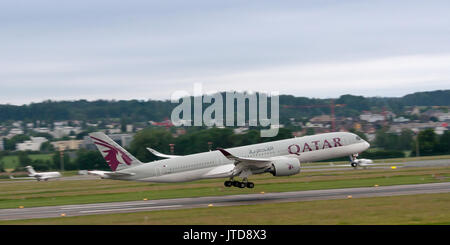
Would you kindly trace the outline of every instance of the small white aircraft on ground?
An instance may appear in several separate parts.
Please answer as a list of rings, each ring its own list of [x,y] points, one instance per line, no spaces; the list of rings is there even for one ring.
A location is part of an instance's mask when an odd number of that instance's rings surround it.
[[[369,159],[363,159],[365,158],[359,159],[357,159],[358,154],[355,154],[350,156],[350,166],[346,164],[336,165],[332,164],[334,163],[329,164],[333,167],[353,167],[354,169],[358,169],[356,168],[361,167],[365,169],[370,166],[380,166],[380,164],[374,164],[373,160]]]
[[[29,177],[24,177],[16,178],[11,175],[10,176],[11,179],[35,179],[39,181],[42,180],[48,181],[46,180],[53,178],[58,178],[62,176],[61,173],[57,172],[36,172],[33,168],[32,166],[26,166],[25,168],[27,169]]]

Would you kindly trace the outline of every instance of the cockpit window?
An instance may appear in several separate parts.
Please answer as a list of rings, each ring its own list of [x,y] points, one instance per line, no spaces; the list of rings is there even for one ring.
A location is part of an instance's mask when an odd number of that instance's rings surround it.
[[[356,136],[356,140],[359,141],[362,139],[358,136]]]

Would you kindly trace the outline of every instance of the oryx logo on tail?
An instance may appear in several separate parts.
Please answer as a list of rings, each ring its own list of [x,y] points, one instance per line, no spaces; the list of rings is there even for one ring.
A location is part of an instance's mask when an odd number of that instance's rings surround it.
[[[116,171],[117,168],[119,164],[122,164],[131,165],[132,161],[132,160],[126,153],[112,145],[98,138],[91,136],[90,137],[95,141],[93,142],[97,145],[102,146],[109,149],[101,151],[105,159],[110,167],[112,171]]]

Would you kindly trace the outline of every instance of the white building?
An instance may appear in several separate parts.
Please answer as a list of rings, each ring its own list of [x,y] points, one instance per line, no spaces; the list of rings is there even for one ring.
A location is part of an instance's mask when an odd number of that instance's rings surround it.
[[[132,133],[133,131],[133,125],[131,124],[127,124],[126,127],[126,132],[128,133]]]
[[[65,141],[57,141],[50,143],[53,145],[54,149],[59,151],[64,150],[78,150],[83,142],[83,140],[69,140]]]
[[[20,128],[22,124],[22,121],[16,121],[18,122],[14,122],[12,123],[13,127]]]
[[[306,128],[326,128],[326,126],[324,124],[320,123],[315,123],[307,122],[305,125]],[[327,125],[328,127],[330,126],[328,125]]]
[[[51,130],[49,128],[45,127],[41,127],[39,128],[35,128],[32,130],[38,133],[51,133]]]
[[[58,138],[62,138],[62,137],[70,135],[71,132],[73,132],[76,134],[80,133],[81,132],[81,128],[79,127],[63,126],[65,127],[55,127],[55,128],[51,134],[53,137]]]
[[[365,114],[361,114],[360,117],[361,120],[367,121],[371,123],[378,121],[382,121],[386,119],[385,118],[384,116],[380,114],[364,113]]]
[[[119,128],[110,128],[112,129],[108,129],[109,134],[117,134],[121,133],[121,129]]]
[[[9,134],[14,135],[19,135],[24,133],[24,131],[22,129],[18,128],[14,128],[10,130]]]
[[[410,120],[401,116],[402,117],[395,118],[394,117],[393,122],[398,123],[400,123],[409,122]]]
[[[438,116],[438,120],[441,121],[450,121],[450,113],[440,113]]]
[[[435,129],[435,131],[439,134],[442,129],[437,127],[442,127],[442,123],[440,122],[429,122],[425,123],[407,123],[391,125],[389,131],[387,132],[391,133],[395,133],[399,134],[401,133],[403,129],[407,129],[411,130],[416,133],[422,130],[428,129],[431,128]]]
[[[39,151],[42,144],[43,143],[48,141],[46,138],[42,137],[31,137],[31,140],[25,141],[26,142],[16,144],[16,150],[21,151],[28,151],[26,150],[35,151]]]
[[[56,127],[60,127],[69,125],[68,124],[68,122],[66,121],[57,121],[59,122],[55,122],[52,124]]]
[[[435,133],[439,135],[445,134],[443,133],[448,130],[446,129],[448,128],[444,127],[438,126],[440,127],[436,127],[434,130]]]

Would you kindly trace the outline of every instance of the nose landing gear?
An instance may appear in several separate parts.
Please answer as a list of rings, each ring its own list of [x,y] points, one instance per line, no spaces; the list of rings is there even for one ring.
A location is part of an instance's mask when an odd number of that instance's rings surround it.
[[[358,158],[357,160],[358,155],[357,153],[355,154],[353,154],[349,156],[350,160],[350,163],[353,168],[354,168],[358,167]]]

